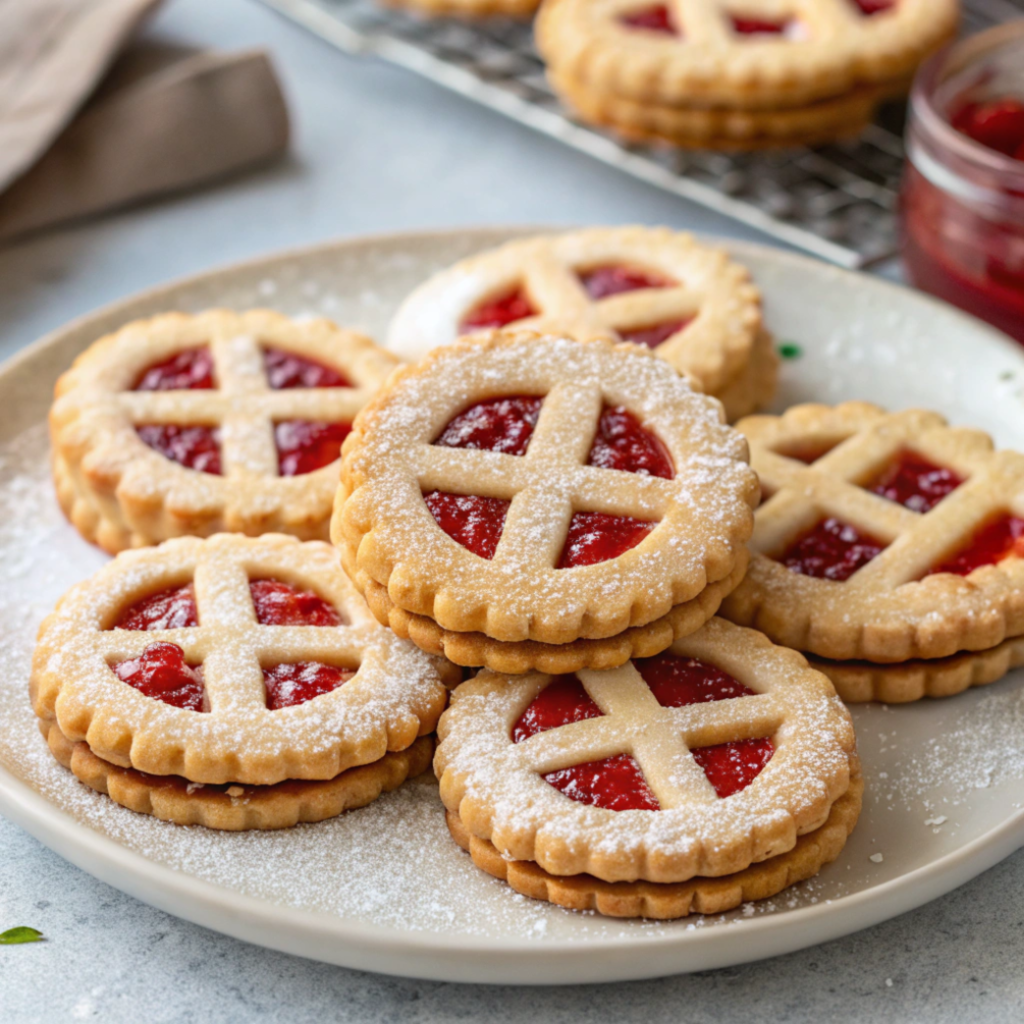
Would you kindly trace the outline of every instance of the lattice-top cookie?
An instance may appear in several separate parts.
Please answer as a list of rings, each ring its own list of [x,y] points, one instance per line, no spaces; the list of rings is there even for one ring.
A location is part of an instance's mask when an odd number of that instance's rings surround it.
[[[652,621],[732,572],[749,531],[758,489],[741,437],[721,422],[721,406],[695,391],[664,362],[633,345],[576,341],[524,331],[499,331],[437,350],[417,366],[403,369],[363,411],[346,443],[332,538],[346,550],[346,563],[386,587],[393,604],[459,632],[478,631],[498,640],[567,643],[580,638],[600,639]]]
[[[743,0],[552,0],[544,5],[537,20],[537,45],[547,64],[595,90],[666,105],[737,107],[763,109],[803,105],[862,86],[905,79],[926,55],[954,34],[958,18],[958,0]]]
[[[826,678],[794,652],[774,646],[762,635],[713,618],[698,632],[673,644],[668,653],[602,672],[582,671],[573,676],[502,676],[486,671],[458,687],[439,726],[440,745],[434,759],[443,801],[472,834],[489,841],[509,859],[533,861],[555,875],[589,874],[606,881],[678,882],[693,877],[727,875],[793,848],[798,836],[819,828],[850,784],[854,737],[851,719]]]
[[[597,337],[626,340],[650,347],[679,370],[691,374],[705,392],[715,394],[737,378],[748,364],[761,324],[760,296],[746,269],[730,261],[725,252],[699,244],[689,235],[662,228],[625,227],[595,229],[517,241],[462,261],[435,276],[411,294],[396,314],[389,329],[389,347],[408,359],[416,359],[462,334],[509,324],[586,339]]]
[[[750,417],[737,425],[751,443],[753,463],[768,497],[757,513],[751,567],[742,585],[725,601],[723,614],[738,623],[757,626],[778,642],[828,658],[889,662],[946,657],[962,650],[985,650],[1024,630],[1024,455],[1010,451],[994,452],[991,439],[980,431],[949,427],[940,415],[914,410],[893,414],[866,403],[851,402],[833,408],[817,405],[796,406],[781,417]]]
[[[129,324],[92,345],[59,380],[50,419],[56,483],[62,506],[82,535],[112,552],[184,534],[208,535],[225,529],[254,535],[277,530],[308,539],[326,539],[341,444],[358,410],[397,363],[368,339],[323,320],[295,322],[268,311],[233,312],[216,310],[194,316],[169,314]]]
[[[270,785],[287,779],[332,779],[340,773],[410,746],[418,736],[432,731],[445,702],[445,685],[454,669],[380,626],[338,567],[330,546],[273,534],[254,539],[224,533],[211,539],[181,538],[150,549],[123,553],[89,580],[73,588],[41,626],[30,685],[36,714],[54,722],[70,742],[85,741],[93,753],[109,763],[157,775],[178,775],[194,783]]]

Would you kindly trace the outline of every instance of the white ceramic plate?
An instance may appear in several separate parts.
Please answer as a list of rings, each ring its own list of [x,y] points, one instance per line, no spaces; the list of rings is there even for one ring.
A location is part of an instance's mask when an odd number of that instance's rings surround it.
[[[382,337],[390,314],[404,295],[430,272],[513,234],[491,230],[370,238],[258,261],[171,285],[82,319],[29,349],[0,372],[0,560],[4,568],[0,605],[0,810],[71,862],[124,891],[177,915],[251,942],[350,967],[442,980],[529,983],[614,981],[710,968],[776,955],[850,933],[939,897],[1024,845],[1024,673],[946,701],[900,707],[870,706],[854,710],[867,784],[866,810],[842,857],[818,876],[775,899],[722,916],[665,923],[619,921],[565,911],[523,898],[476,870],[447,835],[433,779],[420,779],[366,808],[330,822],[274,833],[227,834],[177,827],[120,808],[82,786],[53,762],[34,725],[25,690],[34,635],[39,622],[65,588],[96,570],[105,557],[81,541],[60,515],[47,480],[45,418],[54,379],[91,340],[129,319],[167,309],[268,305],[290,314],[324,314]],[[785,362],[779,408],[797,401],[866,398],[894,408],[922,404],[992,432],[1001,445],[1024,446],[1024,350],[968,317],[895,286],[768,249],[736,244],[734,253],[751,268],[766,296],[767,321],[779,338],[800,345],[802,357]]]

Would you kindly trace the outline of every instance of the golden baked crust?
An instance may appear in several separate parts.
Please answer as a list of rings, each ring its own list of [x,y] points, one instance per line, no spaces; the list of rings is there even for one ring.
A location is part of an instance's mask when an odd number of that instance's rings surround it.
[[[692,321],[653,350],[680,371],[692,376],[702,390],[714,396],[747,366],[756,337],[762,325],[759,292],[746,269],[731,261],[724,251],[704,245],[685,232],[635,226],[591,229],[519,240],[459,262],[430,278],[406,299],[393,318],[388,333],[388,347],[407,359],[418,359],[437,346],[452,343],[459,333],[459,324],[477,304],[520,284],[540,315],[516,322],[514,326],[567,335],[583,340],[599,337],[617,339],[616,330],[630,330],[692,317]],[[578,271],[609,264],[636,266],[679,282],[676,287],[641,289],[592,301],[577,280]]]
[[[960,652],[986,650],[1024,632],[1024,559],[1012,556],[964,576],[927,572],[959,549],[990,518],[1007,510],[1024,511],[1024,455],[1010,451],[994,452],[991,438],[980,431],[950,427],[940,415],[915,409],[891,415],[868,403],[850,402],[835,407],[804,405],[791,408],[782,417],[754,416],[736,425],[751,443],[752,462],[769,497],[757,511],[750,568],[744,581],[722,605],[725,618],[760,629],[776,642],[832,660],[865,660],[884,664],[948,657]],[[890,545],[845,582],[799,575],[775,559],[797,535],[827,516],[835,516]],[[860,486],[902,449],[910,449],[968,479],[923,516]],[[781,453],[831,449],[811,465]]]
[[[39,717],[56,723],[70,742],[85,741],[97,756],[115,765],[157,775],[178,775],[197,783],[270,785],[284,780],[331,779],[350,768],[379,760],[385,753],[409,748],[418,736],[432,732],[446,701],[446,686],[457,670],[446,662],[428,656],[377,623],[350,582],[338,571],[335,552],[327,545],[273,534],[256,539],[223,533],[209,539],[181,538],[153,548],[123,553],[88,580],[70,589],[41,627],[29,680],[34,710]],[[117,678],[110,665],[134,657],[159,640],[179,645],[189,664],[202,664],[209,712],[190,711],[150,698]],[[314,591],[338,610],[344,621],[339,627],[257,625],[248,580],[268,578]],[[304,703],[272,711],[266,708],[263,667],[311,661],[357,669],[345,685]],[[110,628],[124,610],[145,596],[193,581],[200,625],[172,630],[136,631]]]
[[[514,18],[526,20],[531,18],[539,5],[540,0],[379,0],[386,7],[407,9],[432,17],[454,17],[473,20],[496,17]]]
[[[287,780],[270,786],[198,785],[178,776],[155,776],[111,764],[96,756],[84,741],[73,743],[64,736],[55,722],[40,721],[40,727],[55,758],[85,784],[128,809],[182,825],[200,825],[212,829],[232,831],[283,829],[301,823],[318,822],[364,806],[430,768],[434,745],[432,736],[421,737],[405,750],[386,753],[381,759],[343,772],[331,780]]]
[[[743,439],[723,424],[720,404],[696,392],[663,361],[635,345],[602,341],[580,342],[509,329],[477,336],[437,350],[416,366],[401,369],[361,413],[343,448],[342,478],[332,528],[333,543],[346,550],[346,562],[386,588],[393,604],[457,632],[480,632],[501,641],[535,640],[554,644],[609,637],[656,620],[733,572],[750,529],[759,487],[747,464]],[[547,396],[525,456],[437,446],[431,443],[453,417],[474,403],[503,393]],[[624,406],[661,440],[676,466],[673,480],[584,465],[605,400]],[[423,491],[432,489],[513,500],[494,559],[480,558],[440,530],[423,499]],[[640,544],[614,559],[569,569],[554,568],[574,510],[633,517],[659,523]]]
[[[484,671],[457,688],[438,728],[439,744],[434,765],[444,805],[459,817],[469,832],[492,843],[506,857],[533,862],[555,875],[591,874],[605,881],[681,882],[697,876],[725,876],[792,849],[799,836],[822,827],[834,802],[849,789],[855,749],[852,721],[829,682],[797,653],[773,645],[762,635],[715,618],[694,634],[671,645],[670,652],[717,666],[753,690],[755,695],[673,708],[660,706],[632,663],[604,672],[583,671],[576,674],[603,716],[548,730],[516,744],[511,735],[514,724],[551,678],[540,674],[512,677]],[[541,774],[627,752],[636,759],[662,810],[614,811],[573,801],[543,780]],[[776,752],[749,786],[725,799],[719,798],[689,748],[771,736]]]
[[[548,66],[593,90],[643,103],[757,109],[801,106],[856,89],[907,77],[924,58],[954,35],[959,16],[958,0],[901,0],[891,10],[872,17],[861,17],[854,4],[829,0],[789,0],[783,3],[746,2],[741,11],[747,17],[796,18],[804,30],[801,36],[739,37],[732,29],[728,16],[736,9],[719,0],[667,0],[677,26],[683,27],[684,37],[630,29],[618,20],[624,15],[650,5],[646,0],[545,0],[536,20],[536,45]]]
[[[250,534],[285,532],[303,539],[326,539],[338,469],[337,462],[302,476],[279,477],[272,424],[280,420],[350,421],[398,362],[368,339],[321,319],[297,322],[265,309],[240,313],[214,309],[198,315],[171,313],[131,323],[92,344],[58,381],[50,419],[55,484],[62,508],[82,535],[111,553],[187,534],[207,536],[222,530]],[[190,469],[162,456],[137,436],[137,423],[219,426],[224,472],[219,476]],[[209,390],[131,391],[142,370],[182,350],[208,344],[213,357],[218,388]],[[270,390],[264,374],[260,350],[266,343],[341,370],[355,387]]]
[[[771,403],[776,394],[780,363],[773,336],[766,330],[761,330],[756,337],[748,363],[738,376],[724,386],[715,396],[722,403],[727,422],[732,423]]]
[[[798,837],[794,848],[733,874],[715,878],[696,877],[682,883],[632,882],[606,882],[586,874],[563,877],[550,874],[531,861],[508,860],[490,843],[470,833],[455,813],[446,812],[446,820],[454,841],[470,854],[476,867],[507,883],[519,894],[577,911],[595,911],[606,916],[671,920],[694,914],[722,913],[751,901],[767,899],[792,886],[811,877],[838,857],[856,824],[861,810],[864,784],[859,773],[851,777],[850,787],[832,806],[825,823],[815,831]]]
[[[616,636],[598,640],[583,639],[564,644],[545,644],[534,641],[504,642],[492,639],[481,633],[459,633],[443,629],[428,617],[405,612],[391,601],[385,588],[357,570],[349,572],[377,619],[400,636],[411,640],[427,653],[444,657],[458,665],[487,668],[499,673],[516,674],[538,671],[550,674],[572,673],[582,669],[607,669],[623,665],[632,658],[653,656],[667,649],[675,640],[694,632],[716,613],[724,596],[738,585],[746,571],[748,560],[744,556],[728,578],[709,585],[693,600],[675,607],[666,615],[644,626],[633,627]]]
[[[952,696],[973,687],[991,684],[1001,679],[1010,671],[1024,664],[1024,637],[1015,637],[989,650],[963,653],[946,658],[927,660],[914,660],[892,665],[879,665],[864,661],[831,661],[809,657],[809,663],[831,679],[840,697],[847,703],[878,701],[888,703],[909,703],[926,697],[937,698]]]

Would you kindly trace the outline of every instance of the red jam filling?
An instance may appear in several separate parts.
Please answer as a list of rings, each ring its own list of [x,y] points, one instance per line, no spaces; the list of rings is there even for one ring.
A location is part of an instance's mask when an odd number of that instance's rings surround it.
[[[315,662],[305,662],[290,664],[280,664],[263,671],[266,694],[266,707],[270,710],[276,710],[300,704],[332,691],[351,679],[356,670],[342,669]]]
[[[215,388],[213,358],[208,347],[197,347],[183,350],[165,360],[150,366],[143,371],[133,389],[137,391],[156,391],[210,389]]]
[[[681,320],[671,321],[649,327],[626,330],[618,329],[617,334],[624,340],[653,349],[657,347],[690,324],[694,318],[687,318]]]
[[[219,431],[215,428],[204,426],[187,426],[150,424],[136,426],[136,432],[143,442],[165,457],[187,468],[213,475],[220,475],[222,471],[219,444]]]
[[[951,115],[951,124],[958,131],[984,146],[1019,160],[1024,160],[1024,103],[1011,97],[1006,97],[982,102],[967,102],[960,105]]]
[[[606,265],[579,272],[578,277],[589,297],[595,301],[621,294],[644,289],[659,289],[673,286],[675,282],[668,278],[632,267],[616,265]]]
[[[464,316],[459,325],[460,334],[488,328],[499,328],[511,323],[534,316],[538,313],[531,303],[522,286],[518,285],[509,291],[493,298],[484,301]]]
[[[596,435],[587,461],[587,465],[671,479],[674,474],[669,454],[659,439],[643,427],[638,419],[624,407],[605,407],[600,418]]]
[[[851,0],[863,15],[869,17],[888,11],[894,8],[896,4],[896,0]]]
[[[995,564],[1012,555],[1024,558],[1024,519],[1009,515],[1004,515],[980,529],[973,537],[967,546],[929,573],[952,573],[964,576],[983,566]]]
[[[662,707],[675,707],[754,695],[753,691],[717,667],[695,659],[663,654],[652,658],[635,660],[634,664]],[[774,746],[770,739],[763,738],[730,742],[714,746],[692,749],[693,757],[704,771],[719,797],[725,798],[748,787],[773,756]]]
[[[136,603],[123,612],[112,628],[137,631],[149,631],[174,629],[198,626],[198,617],[193,585],[190,583],[179,587],[168,589],[151,595]]]
[[[341,625],[343,621],[335,608],[313,592],[300,590],[286,583],[271,579],[250,581],[250,589],[257,621],[260,625],[285,626],[312,626],[331,627]]]
[[[882,472],[875,481],[865,486],[872,492],[916,512],[927,513],[946,496],[963,483],[963,479],[952,471],[940,466],[909,450],[904,450]]]
[[[477,403],[456,416],[448,423],[434,444],[446,447],[494,451],[517,456],[525,454],[543,402],[542,397],[520,395],[495,398]]]
[[[321,363],[297,354],[273,347],[263,347],[264,365],[268,383],[271,389],[318,388],[351,387],[351,382],[340,372]]]
[[[822,521],[792,544],[779,560],[794,572],[813,577],[841,582],[848,579],[883,550],[886,544],[835,518],[829,518]]]
[[[339,458],[341,446],[351,430],[351,423],[330,423],[302,420],[289,420],[276,423],[274,429],[275,439],[278,455],[278,467],[280,476],[287,477],[307,474],[326,466]]]
[[[561,569],[584,566],[616,558],[637,545],[655,528],[655,523],[629,517],[615,516],[597,512],[575,512],[570,522],[566,540],[557,567]]]
[[[667,6],[659,4],[623,14],[619,18],[619,23],[629,28],[676,36],[682,35],[674,24],[671,12]]]
[[[446,492],[432,491],[424,494],[424,500],[439,527],[454,540],[478,556],[489,560],[493,558],[503,529],[510,502],[502,499],[473,495],[458,495]]]
[[[660,806],[648,786],[636,761],[630,755],[623,754],[547,773],[542,778],[572,800],[611,810],[659,810]],[[602,716],[601,712],[575,676],[561,676],[555,678],[529,705],[512,730],[513,743],[519,743],[536,734],[574,722]]]
[[[200,712],[203,711],[203,687],[201,667],[186,664],[183,649],[174,644],[163,642],[149,644],[138,658],[127,660],[112,666],[114,672],[121,680],[147,696],[179,708]]]
[[[733,16],[731,20],[733,29],[739,35],[779,35],[785,33],[791,24],[787,21],[777,21],[753,17]]]

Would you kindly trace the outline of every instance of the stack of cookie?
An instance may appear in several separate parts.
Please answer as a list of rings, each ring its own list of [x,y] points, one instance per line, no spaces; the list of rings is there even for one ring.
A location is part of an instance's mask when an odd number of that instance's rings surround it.
[[[843,700],[901,702],[948,695],[995,680],[1024,661],[1024,558],[1024,530],[1024,454],[994,450],[991,438],[977,430],[950,427],[939,414],[914,410],[891,415],[867,403],[852,402],[833,407],[810,405],[794,407],[781,417],[753,416],[736,425],[750,443],[753,465],[769,498],[757,512],[749,574],[724,605],[723,613],[738,624],[756,626],[776,642],[806,652],[812,663],[830,676]]]
[[[856,134],[868,123],[880,101],[906,92],[913,73],[922,60],[953,35],[958,21],[958,0],[748,0],[740,4],[716,0],[545,0],[537,18],[536,39],[554,88],[586,121],[611,127],[630,139],[663,141],[680,146],[724,149],[821,143]]]
[[[743,577],[758,487],[741,436],[722,424],[719,404],[695,391],[668,364],[635,345],[602,341],[585,342],[509,329],[460,341],[395,374],[385,389],[365,407],[344,447],[342,481],[331,531],[345,567],[380,620],[430,653],[443,654],[460,665],[517,673],[537,669],[554,673],[619,666],[632,657],[654,655],[701,626]]]
[[[770,402],[775,392],[778,361],[771,336],[763,324],[760,293],[746,268],[731,260],[724,251],[701,244],[690,235],[665,228],[629,227],[594,229],[523,239],[463,260],[430,278],[407,298],[393,318],[388,335],[388,348],[413,361],[465,334],[512,325],[586,340],[597,338],[630,341],[649,348],[723,404],[729,422]]]

